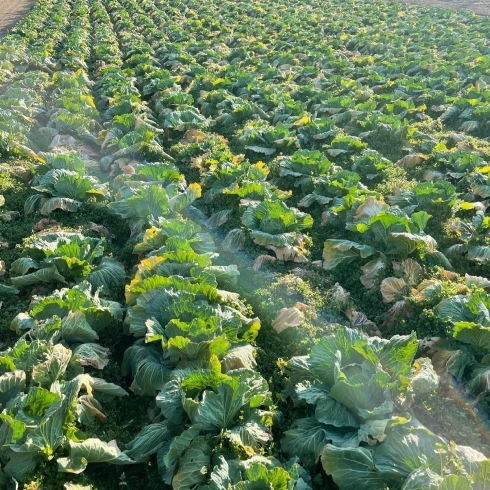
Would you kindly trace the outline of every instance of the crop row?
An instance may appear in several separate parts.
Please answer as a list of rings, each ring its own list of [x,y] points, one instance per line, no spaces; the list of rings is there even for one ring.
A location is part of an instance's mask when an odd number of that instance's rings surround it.
[[[482,145],[463,133],[449,132],[456,127],[448,115],[466,97],[472,97],[474,110],[485,111],[485,41],[478,38],[467,58],[461,59],[457,78],[452,65],[443,68],[441,62],[425,81],[415,66],[410,53],[395,73],[388,70],[374,80],[363,76],[386,66],[391,44],[381,54],[373,53],[362,63],[357,59],[346,60],[340,49],[318,47],[306,58],[282,53],[280,34],[271,35],[259,51],[251,45],[242,58],[230,49],[240,42],[228,33],[227,13],[211,41],[203,39],[200,21],[191,21],[195,13],[168,18],[168,11],[149,1],[139,5],[122,2],[132,14],[114,4],[111,16],[118,19],[118,31],[126,58],[121,67],[134,76],[134,85],[148,100],[151,111],[138,107],[148,120],[164,129],[163,142],[190,180],[199,180],[205,190],[202,209],[212,214],[207,224],[228,229],[223,246],[235,253],[242,245],[256,254],[256,268],[276,260],[307,264],[310,255],[315,264],[335,274],[348,263],[366,259],[356,273],[361,294],[388,305],[370,313],[383,323],[382,330],[389,333],[397,323],[400,331],[410,332],[420,309],[433,310],[436,321],[424,332],[456,338],[450,349],[444,342],[435,346],[439,356],[458,360],[448,371],[460,380],[466,367],[473,367],[471,390],[478,395],[485,386],[481,362],[488,352],[477,347],[487,332],[478,322],[456,326],[462,321],[472,319],[475,313],[453,314],[456,303],[472,304],[472,288],[479,288],[480,308],[487,304],[485,269],[488,259],[486,204],[488,175],[485,154],[474,150]],[[443,78],[446,87],[439,115],[424,93]],[[380,331],[357,310],[349,316],[354,324],[376,332]],[[456,42],[445,31],[437,39],[439,50],[448,49]],[[296,32],[296,46],[313,50],[312,39]],[[408,78],[418,82],[416,95],[401,91]],[[299,207],[311,209],[311,215],[283,203],[288,198]],[[230,142],[205,132],[209,127],[230,138]],[[131,173],[131,162],[121,160],[118,165],[130,164],[124,170]],[[464,124],[459,128],[470,133],[476,129]],[[456,77],[459,83],[452,88],[448,81]],[[262,25],[267,34],[273,22]],[[157,32],[157,25],[165,26],[164,34]],[[469,273],[464,279],[452,272]],[[426,46],[430,60],[436,55]],[[332,64],[323,62],[329,52]],[[247,23],[236,30],[252,28]],[[184,140],[174,143],[184,131]],[[471,356],[460,354],[470,348]],[[245,151],[246,160],[236,149]],[[305,65],[312,71],[304,75]],[[184,13],[193,7],[183,6]]]

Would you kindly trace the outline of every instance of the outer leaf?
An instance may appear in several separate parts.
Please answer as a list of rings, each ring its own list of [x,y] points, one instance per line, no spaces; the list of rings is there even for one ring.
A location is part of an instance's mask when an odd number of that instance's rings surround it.
[[[82,311],[77,311],[72,313],[70,312],[61,322],[62,337],[67,343],[84,342],[91,342],[99,338],[97,334],[90,326],[86,320]]]
[[[21,287],[36,284],[40,282],[54,282],[56,281],[64,283],[66,282],[64,277],[60,275],[56,267],[54,266],[47,268],[43,268],[35,272],[16,277],[11,277],[12,284],[16,287]]]
[[[77,346],[73,351],[73,359],[76,359],[81,365],[86,366],[91,366],[97,369],[102,369],[108,364],[109,360],[108,355],[109,357],[110,350],[101,346],[101,345],[93,343],[85,343]]]
[[[324,425],[318,423],[314,417],[295,420],[295,428],[285,431],[284,437],[281,441],[281,449],[285,452],[288,457],[297,456],[308,466],[314,465],[321,453],[325,445],[328,441],[328,436]]]
[[[438,448],[439,446],[446,447],[445,441],[424,428],[409,428],[405,426],[397,426],[387,436],[383,444],[379,446],[374,455],[374,462],[379,471],[387,477],[402,481],[406,479],[412,471],[422,466],[427,467],[435,472],[440,471],[440,468],[445,466],[447,459],[447,452],[441,453]]]
[[[24,390],[26,385],[26,373],[21,370],[16,370],[9,372],[7,372],[0,376],[0,403],[4,405],[12,398],[14,398],[19,392]]]
[[[436,473],[427,468],[422,467],[415,470],[411,473],[404,483],[401,490],[439,490],[439,485],[442,481],[442,477]]]
[[[32,379],[42,385],[47,385],[49,386],[56,381],[62,379],[70,361],[72,353],[70,349],[65,348],[62,344],[55,344],[47,355],[46,361],[34,367],[32,371]]]
[[[373,247],[346,240],[338,240],[330,239],[325,241],[323,255],[324,262],[323,263],[323,268],[327,270],[333,269],[342,263],[349,263],[358,258],[365,258],[377,252]]]
[[[205,428],[216,428],[220,430],[230,428],[233,424],[233,420],[241,408],[245,403],[244,394],[244,390],[238,389],[226,383],[222,383],[218,388],[217,394],[208,390],[204,392],[202,400],[198,409],[198,413],[194,422],[203,424]]]
[[[336,427],[351,427],[355,428],[359,427],[359,424],[352,413],[343,405],[332,398],[328,396],[319,401],[316,406],[315,415],[316,419],[320,422],[328,425],[332,425]]]
[[[179,460],[184,453],[191,445],[199,435],[202,429],[202,424],[195,424],[178,436],[173,439],[170,443],[159,451],[157,459],[159,468],[165,482],[170,484],[178,466]]]
[[[95,438],[90,438],[80,443],[69,441],[70,449],[70,458],[58,458],[58,471],[63,472],[80,473],[84,471],[88,463],[101,463],[103,462],[113,464],[134,464],[133,460],[119,450],[116,441],[111,441],[107,443]]]
[[[374,464],[373,457],[370,451],[364,448],[339,448],[327,443],[323,450],[321,458],[322,465],[327,474],[332,476],[336,484],[343,490],[376,490],[388,487],[391,481],[379,472]]]
[[[204,479],[209,470],[211,459],[211,444],[203,437],[198,437],[193,443],[191,447],[185,451],[179,462],[179,469],[172,481],[172,487],[176,490],[183,490],[192,489]]]
[[[128,457],[138,462],[147,460],[149,456],[157,452],[166,442],[169,436],[169,431],[167,427],[167,421],[151,424],[145,427],[133,440],[126,444],[126,448],[124,452]]]
[[[455,324],[453,334],[458,341],[472,345],[473,348],[484,355],[490,353],[490,328],[471,322],[459,322]]]
[[[69,212],[75,212],[79,209],[82,204],[80,201],[72,199],[68,197],[52,197],[43,204],[40,209],[40,213],[45,216],[49,215],[52,212],[57,209]]]
[[[387,277],[381,282],[380,289],[384,302],[389,303],[397,300],[401,297],[406,295],[409,291],[408,286],[404,279],[393,277]]]
[[[103,287],[106,293],[115,287],[121,286],[124,282],[125,278],[125,270],[121,263],[110,257],[103,257],[100,263],[93,271],[83,279],[86,280],[95,288],[99,288]]]

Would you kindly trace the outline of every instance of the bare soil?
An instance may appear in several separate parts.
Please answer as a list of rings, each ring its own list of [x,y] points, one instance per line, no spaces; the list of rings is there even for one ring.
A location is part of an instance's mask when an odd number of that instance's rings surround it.
[[[398,1],[411,4],[428,7],[441,7],[459,10],[465,10],[473,12],[480,15],[490,16],[490,0],[396,0]]]
[[[0,37],[5,36],[10,29],[23,17],[30,11],[36,0],[0,0]]]

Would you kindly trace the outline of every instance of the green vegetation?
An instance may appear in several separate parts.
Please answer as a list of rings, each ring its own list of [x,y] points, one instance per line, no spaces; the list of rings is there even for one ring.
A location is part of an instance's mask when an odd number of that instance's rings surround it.
[[[486,139],[490,98],[490,21],[460,12],[433,11],[380,1],[285,2],[126,0],[38,0],[31,13],[0,43],[0,405],[0,487],[49,490],[54,489],[172,488],[176,490],[272,489],[277,490],[483,489],[488,482],[490,446],[484,442],[485,428],[463,415],[465,426],[481,435],[470,442],[428,415],[440,410],[442,392],[462,405],[460,413],[488,412],[490,393],[490,219],[486,214],[490,192],[490,147]],[[454,400],[442,410],[449,420]]]

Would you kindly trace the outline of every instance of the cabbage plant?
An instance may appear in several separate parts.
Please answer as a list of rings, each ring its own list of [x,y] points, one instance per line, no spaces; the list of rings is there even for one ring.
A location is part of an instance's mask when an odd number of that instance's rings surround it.
[[[295,420],[291,429],[287,430],[281,444],[282,449],[289,456],[297,455],[305,465],[312,466],[320,457],[324,469],[341,489],[418,488],[408,485],[414,480],[424,481],[422,488],[446,488],[442,483],[447,474],[457,475],[462,465],[479,481],[479,472],[484,471],[486,460],[485,455],[464,446],[450,447],[445,440],[432,433],[418,422],[409,409],[416,399],[435,390],[438,385],[438,378],[428,358],[414,359],[418,346],[415,334],[408,336],[394,336],[389,340],[366,336],[358,331],[342,327],[333,335],[322,338],[312,349],[309,355],[290,359],[286,366],[287,386],[285,394],[291,396],[295,404],[306,408],[306,417]]]
[[[86,237],[77,232],[58,231],[60,232],[41,232],[31,241],[24,246],[25,256],[13,261],[10,271],[12,283],[17,287],[21,287],[36,284],[42,282],[58,282],[67,284],[80,282],[84,280],[91,284],[94,289],[104,287],[106,292],[123,284],[125,276],[124,267],[117,260],[103,255],[104,249],[104,239]]]

